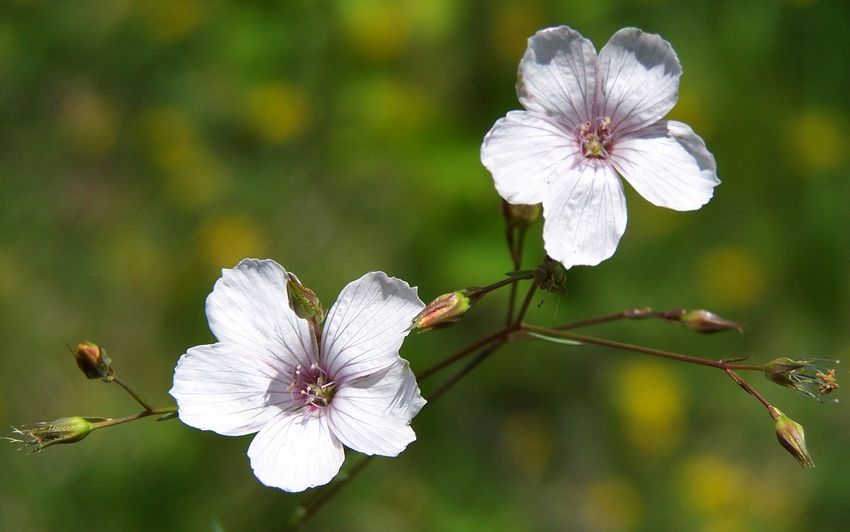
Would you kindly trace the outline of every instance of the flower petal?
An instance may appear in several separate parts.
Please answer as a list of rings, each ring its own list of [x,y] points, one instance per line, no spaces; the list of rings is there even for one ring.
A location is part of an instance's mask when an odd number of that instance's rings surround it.
[[[601,116],[611,118],[611,128],[615,135],[621,135],[649,125],[663,117],[675,104],[678,98],[679,79],[683,70],[672,47],[658,35],[646,33],[636,28],[624,28],[615,33],[599,54],[599,70],[602,82]]]
[[[345,287],[328,313],[321,341],[322,358],[324,366],[335,381],[340,384],[349,379],[364,377],[386,369],[398,360],[398,351],[404,338],[409,332],[413,319],[425,305],[418,297],[416,288],[412,288],[404,281],[389,277],[384,272],[371,272],[350,283]]]
[[[282,377],[279,360],[270,354],[232,343],[218,343],[191,348],[181,357],[175,370],[173,386],[169,393],[176,399],[180,418],[183,423],[204,430],[211,430],[220,434],[234,436],[257,432],[277,409],[290,407],[291,397],[286,380]]]
[[[306,320],[299,319],[289,305],[287,291],[287,274],[283,267],[273,260],[243,259],[234,269],[222,269],[222,277],[216,282],[213,292],[207,297],[206,310],[210,328],[219,340],[236,343],[254,348],[273,344],[285,351],[302,365],[308,366],[315,361],[317,351],[314,337]]]
[[[612,256],[625,229],[627,216],[623,189],[620,180],[608,165],[597,161],[588,161],[576,167],[569,176],[554,183],[552,193],[543,201],[543,211],[545,220],[543,236],[547,254],[568,268],[577,265],[595,265]]]
[[[254,474],[264,485],[292,492],[302,491],[306,489],[328,483],[338,472],[344,460],[344,452],[341,444],[329,429],[326,416],[318,413],[309,413],[294,415],[281,413],[267,424],[252,441],[248,450],[248,454]]]
[[[685,124],[673,121],[661,121],[651,126],[638,131],[618,141],[610,160],[621,175],[646,199],[655,205],[682,211],[698,209],[712,198],[714,187],[720,183],[716,173],[716,164],[713,156],[707,149],[702,139]]]
[[[417,438],[409,424],[412,418],[419,412],[426,402],[421,396],[415,377],[406,360],[399,359],[397,363],[387,371],[341,387],[334,396],[329,412],[329,421],[331,429],[345,446],[363,453],[371,455],[396,456]]]
[[[539,204],[547,194],[552,180],[572,166],[574,157],[580,150],[576,137],[561,124],[549,117],[536,113],[521,111],[514,111],[497,121],[485,137],[481,149],[481,161],[493,175],[496,188],[501,197],[512,204]]]
[[[517,90],[519,100],[526,109],[553,116],[564,122],[571,130],[575,130],[584,122],[590,120],[593,115],[593,104],[597,90],[597,56],[593,44],[569,27],[560,26],[540,30],[528,40],[528,47],[520,63]]]

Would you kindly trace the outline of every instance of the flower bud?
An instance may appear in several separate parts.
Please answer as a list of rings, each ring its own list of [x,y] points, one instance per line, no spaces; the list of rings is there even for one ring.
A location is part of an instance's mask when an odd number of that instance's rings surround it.
[[[542,204],[529,205],[523,204],[513,204],[503,201],[502,206],[503,215],[507,223],[508,227],[514,228],[525,229],[538,220],[542,212]]]
[[[316,294],[310,289],[302,285],[297,277],[290,272],[287,283],[289,302],[290,306],[299,318],[310,320],[314,319],[320,324],[324,319],[324,312],[322,304]]]
[[[816,359],[803,359],[795,360],[788,357],[781,357],[773,360],[762,367],[767,379],[782,386],[794,389],[803,394],[821,401],[820,397],[829,394],[839,388],[835,374],[835,369],[815,364],[815,362],[827,362],[838,363],[838,360]]]
[[[85,374],[88,379],[94,379],[101,378],[110,382],[114,376],[114,371],[111,360],[108,356],[105,349],[91,342],[84,342],[77,345],[76,351],[73,351],[79,369]]]
[[[534,280],[538,288],[550,291],[565,292],[566,270],[563,265],[547,256],[542,263],[535,268],[534,273]]]
[[[779,410],[771,406],[769,409],[771,415],[775,421],[775,428],[778,440],[783,447],[805,468],[814,468],[814,463],[806,448],[804,430],[802,426],[789,418]]]
[[[5,438],[11,441],[24,444],[20,449],[27,449],[32,453],[39,452],[44,448],[56,444],[72,443],[82,440],[94,429],[93,422],[104,421],[106,418],[92,418],[75,416],[62,418],[53,421],[36,423],[13,428],[14,433],[23,437],[25,439]]]
[[[700,309],[683,313],[678,319],[687,328],[702,333],[707,334],[731,330],[743,331],[744,325],[740,323],[724,319],[709,311]]]
[[[430,302],[413,320],[411,329],[418,329],[422,332],[444,327],[452,324],[460,320],[465,312],[470,308],[471,304],[465,290],[461,290],[441,295]]]

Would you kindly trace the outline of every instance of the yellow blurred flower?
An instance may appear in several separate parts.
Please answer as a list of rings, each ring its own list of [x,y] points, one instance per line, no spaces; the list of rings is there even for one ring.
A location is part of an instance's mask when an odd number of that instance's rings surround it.
[[[153,36],[158,40],[165,42],[173,42],[187,35],[196,29],[206,16],[206,10],[210,4],[201,0],[144,0],[135,4],[140,16],[147,25]]]
[[[249,216],[241,214],[218,215],[205,221],[198,230],[196,238],[199,254],[205,266],[212,272],[216,272],[223,268],[228,268],[238,263],[241,259],[250,257],[263,258],[267,255],[268,245],[267,237],[259,224]]]
[[[115,143],[119,126],[119,113],[113,104],[103,95],[97,92],[90,86],[86,84],[70,84],[61,97],[60,113],[58,118],[60,125],[68,134],[71,140],[83,151],[89,155],[102,155],[109,152]]]
[[[847,159],[847,131],[842,128],[843,119],[836,110],[816,109],[808,109],[791,119],[785,126],[785,140],[788,148],[787,152],[794,162],[808,175],[812,175],[825,171],[834,170]]]
[[[751,306],[759,300],[765,290],[765,270],[759,258],[749,250],[739,247],[723,247],[711,249],[705,253],[699,262],[700,266],[698,276],[702,291],[707,304],[732,308],[739,308]]]
[[[379,77],[354,88],[351,93],[358,103],[357,120],[360,127],[375,133],[386,134],[397,136],[417,130],[427,121],[431,114],[432,108],[425,94],[416,86],[391,77]]]
[[[532,413],[519,413],[511,415],[504,420],[501,430],[501,448],[507,463],[524,477],[537,478],[545,471],[550,462],[554,449],[554,442],[549,422],[542,416]]]
[[[696,454],[686,458],[680,466],[678,473],[678,480],[684,505],[689,509],[703,516],[725,517],[732,518],[741,513],[749,498],[745,476],[739,468],[720,457],[710,454]]]
[[[623,421],[625,433],[629,442],[638,453],[651,456],[662,456],[673,450],[680,442],[684,431],[683,422],[683,403],[685,399],[683,390],[676,372],[668,366],[652,361],[638,360],[623,364],[617,369],[613,388],[614,400]]]
[[[278,82],[252,87],[247,96],[248,111],[246,117],[251,127],[261,139],[269,143],[278,144],[296,137],[308,126],[310,120],[309,113],[309,106],[305,92],[299,87],[290,83],[282,82]]]
[[[199,133],[187,114],[176,108],[165,107],[148,109],[141,118],[146,143],[152,157],[162,172],[165,192],[168,199],[178,206],[189,209],[196,209],[207,205],[221,195],[226,185],[226,174],[221,164],[201,141]]]
[[[396,58],[405,52],[410,45],[412,31],[414,26],[409,7],[406,3],[393,0],[365,0],[356,2],[343,1],[338,3],[340,20],[344,36],[350,49],[368,59],[375,61],[386,61]]]
[[[596,481],[590,484],[584,493],[583,506],[584,515],[589,529],[604,531],[621,531],[635,529],[639,524],[642,513],[642,507],[640,494],[633,484],[623,478],[613,477]]]

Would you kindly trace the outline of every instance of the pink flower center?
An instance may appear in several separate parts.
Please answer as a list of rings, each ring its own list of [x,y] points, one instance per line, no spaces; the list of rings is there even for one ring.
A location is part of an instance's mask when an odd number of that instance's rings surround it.
[[[588,158],[604,159],[608,157],[612,142],[612,137],[610,129],[611,118],[607,117],[595,119],[596,124],[593,124],[589,121],[584,122],[579,128],[578,135],[578,140],[582,147],[583,155]]]
[[[289,387],[293,400],[299,402],[308,407],[320,408],[324,408],[328,407],[336,391],[336,383],[331,379],[326,371],[314,363],[308,369],[298,365],[293,372],[293,378]]]

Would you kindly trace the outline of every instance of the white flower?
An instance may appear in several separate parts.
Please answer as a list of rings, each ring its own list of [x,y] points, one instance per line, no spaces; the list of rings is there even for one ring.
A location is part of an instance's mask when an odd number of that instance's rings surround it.
[[[480,159],[492,173],[498,193],[508,202],[516,204],[543,204],[545,250],[567,268],[577,265],[595,265],[612,256],[626,225],[625,195],[618,173],[640,194],[655,205],[682,211],[697,209],[709,201],[718,182],[714,158],[690,127],[680,122],[660,120],[677,102],[681,66],[672,47],[658,36],[630,27],[616,32],[598,55],[592,43],[570,28],[563,26],[541,30],[529,39],[527,51],[520,62],[517,87],[518,98],[527,111],[512,111],[496,122],[483,141]]]
[[[244,259],[233,269],[225,269],[207,300],[206,310],[210,328],[219,342],[190,348],[179,360],[170,393],[177,400],[180,420],[194,427],[232,436],[258,432],[247,451],[254,473],[263,484],[289,491],[299,491],[329,482],[338,472],[344,459],[343,445],[369,455],[397,456],[416,437],[409,423],[425,404],[408,363],[397,354],[413,318],[424,306],[414,287],[380,272],[371,272],[346,286],[328,314],[319,346],[307,320],[299,319],[289,306],[287,292],[288,273],[273,260]]]

